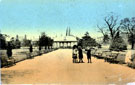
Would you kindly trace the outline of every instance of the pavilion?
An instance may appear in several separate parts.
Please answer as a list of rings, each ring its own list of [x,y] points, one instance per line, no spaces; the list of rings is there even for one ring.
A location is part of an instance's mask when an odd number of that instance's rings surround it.
[[[65,36],[60,35],[62,36],[56,37],[54,38],[54,42],[53,47],[56,48],[70,48],[74,46],[72,45],[77,45],[77,41],[76,37],[72,36],[70,33],[70,28],[68,29],[67,27],[66,34]]]

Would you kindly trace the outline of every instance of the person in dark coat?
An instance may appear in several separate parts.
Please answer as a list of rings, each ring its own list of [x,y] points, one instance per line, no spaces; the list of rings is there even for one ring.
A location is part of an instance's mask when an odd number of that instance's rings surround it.
[[[42,49],[40,45],[39,47],[39,55],[41,55],[41,49]]]
[[[31,44],[29,50],[31,54],[33,52],[33,48]]]
[[[83,54],[81,46],[79,46],[78,49],[79,59],[79,63],[83,63]]]
[[[12,56],[12,47],[10,43],[8,43],[7,50],[7,54],[8,58],[11,58]]]
[[[87,55],[88,63],[92,63],[91,60],[91,49],[89,47],[85,50],[87,51]]]
[[[30,53],[30,59],[32,56],[33,48],[31,44],[29,49]]]
[[[8,42],[7,51],[7,55],[9,60],[11,60],[9,63],[7,60],[7,65],[13,65],[14,64],[15,66],[15,60],[13,56],[12,55],[12,46],[10,42]]]
[[[40,52],[42,48],[40,47],[42,46],[39,46],[39,50]]]

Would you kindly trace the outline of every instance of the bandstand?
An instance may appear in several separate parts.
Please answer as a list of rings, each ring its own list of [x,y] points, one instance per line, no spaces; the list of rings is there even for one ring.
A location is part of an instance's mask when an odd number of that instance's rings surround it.
[[[64,37],[55,38],[54,41],[53,47],[56,48],[72,48],[74,46],[72,45],[77,45],[77,41],[75,37],[70,36],[66,36],[63,38]]]

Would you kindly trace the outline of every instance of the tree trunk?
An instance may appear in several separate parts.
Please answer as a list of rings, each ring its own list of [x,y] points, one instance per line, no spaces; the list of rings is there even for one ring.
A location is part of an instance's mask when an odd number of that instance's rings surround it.
[[[131,37],[132,35],[132,39],[131,46],[132,44],[131,49],[134,49],[134,43],[135,43],[134,39],[134,35],[132,33]]]
[[[134,49],[134,41],[132,41],[132,44],[131,49]]]

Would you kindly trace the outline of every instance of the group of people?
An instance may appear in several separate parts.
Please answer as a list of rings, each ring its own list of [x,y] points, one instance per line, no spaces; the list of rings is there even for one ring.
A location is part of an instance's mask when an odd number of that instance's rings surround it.
[[[74,63],[83,63],[83,54],[82,47],[80,46],[74,45],[73,48],[73,53],[72,51],[73,56],[72,54],[73,62]],[[87,55],[88,63],[92,63],[91,60],[91,50],[88,46],[85,50],[87,53]],[[79,58],[79,62],[78,60]]]

